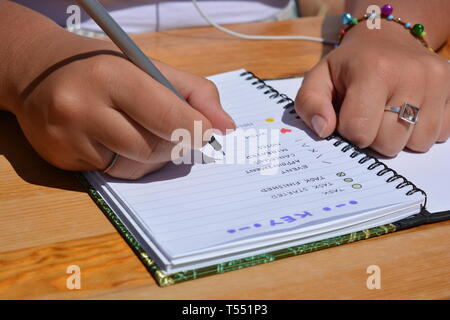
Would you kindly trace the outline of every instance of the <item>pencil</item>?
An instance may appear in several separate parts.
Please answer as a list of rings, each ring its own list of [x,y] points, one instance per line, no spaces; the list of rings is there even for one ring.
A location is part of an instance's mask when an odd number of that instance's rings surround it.
[[[105,8],[96,0],[76,0],[79,4],[86,12],[100,27],[119,48],[130,61],[157,81],[169,89],[181,99],[181,100],[186,101],[160,71],[143,52],[137,45],[119,25],[109,14]],[[210,145],[217,151],[221,151],[222,147],[218,141],[213,136],[209,142]]]

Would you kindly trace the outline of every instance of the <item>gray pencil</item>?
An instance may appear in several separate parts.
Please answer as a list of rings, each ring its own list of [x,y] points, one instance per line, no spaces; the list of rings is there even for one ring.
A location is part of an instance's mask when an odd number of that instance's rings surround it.
[[[128,35],[109,14],[105,8],[96,0],[76,0],[80,5],[88,14],[101,28],[120,49],[125,54],[129,60],[157,81],[169,89],[184,101],[186,101],[166,78],[157,68]],[[216,151],[220,151],[223,148],[213,136],[209,143]]]

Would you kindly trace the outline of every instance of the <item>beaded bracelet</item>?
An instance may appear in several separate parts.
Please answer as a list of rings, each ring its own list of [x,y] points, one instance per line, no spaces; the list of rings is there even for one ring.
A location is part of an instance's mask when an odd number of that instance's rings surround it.
[[[392,15],[393,11],[393,6],[387,4],[382,7],[380,17],[385,19],[388,21],[392,21],[397,23],[401,25],[410,31],[412,35],[420,41],[425,47],[434,52],[434,50],[430,47],[428,45],[424,37],[427,34],[424,30],[424,26],[421,24],[415,24],[413,27],[412,24],[408,22],[405,23],[401,18],[396,18]],[[353,27],[363,20],[374,19],[378,17],[375,13],[370,14],[366,14],[362,17],[358,19],[354,17],[349,13],[344,13],[342,16],[342,24],[347,25],[345,29],[340,29],[340,34],[339,45],[343,38],[348,31]]]

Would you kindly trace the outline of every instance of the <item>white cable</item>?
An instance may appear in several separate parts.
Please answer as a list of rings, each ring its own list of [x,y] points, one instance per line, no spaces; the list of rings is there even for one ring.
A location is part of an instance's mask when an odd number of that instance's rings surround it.
[[[301,36],[287,35],[289,36],[281,36],[251,35],[239,33],[226,28],[216,23],[209,18],[202,10],[199,6],[196,0],[192,0],[193,4],[201,16],[212,26],[223,32],[236,37],[248,40],[299,40],[319,42],[334,45],[338,42],[317,37]]]

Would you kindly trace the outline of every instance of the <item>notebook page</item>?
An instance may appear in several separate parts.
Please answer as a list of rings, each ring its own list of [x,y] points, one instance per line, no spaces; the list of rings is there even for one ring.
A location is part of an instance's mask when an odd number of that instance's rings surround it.
[[[434,145],[427,153],[416,153],[408,151],[404,151],[394,158],[386,158],[376,154],[372,154],[390,167],[394,168],[403,175],[407,177],[423,190],[425,190],[428,196],[427,208],[432,213],[446,211],[450,210],[450,199],[447,184],[450,179],[450,139],[447,142]],[[289,79],[271,80],[265,82],[294,99],[301,85],[303,78],[293,78]]]
[[[242,70],[210,77],[218,86],[223,107],[233,117],[240,128],[273,130],[279,132],[276,174],[265,175],[260,173],[271,169],[271,163],[263,162],[255,164],[220,164],[220,161],[203,163],[176,165],[172,163],[136,182],[122,181],[103,176],[105,186],[141,225],[143,230],[166,255],[173,258],[232,242],[259,236],[315,226],[359,215],[363,217],[365,212],[384,206],[392,206],[422,201],[423,197],[417,193],[411,196],[405,196],[410,186],[403,189],[394,188],[398,183],[387,184],[385,180],[393,173],[387,173],[382,177],[377,176],[378,170],[367,170],[372,160],[362,165],[357,163],[364,155],[352,159],[329,141],[317,139],[290,111],[283,108],[278,99],[271,99],[254,85],[240,76]],[[208,144],[202,151],[211,158],[216,156]],[[266,145],[258,145],[257,153],[264,153],[271,141]],[[233,151],[225,149],[227,155]],[[245,137],[251,138],[254,132]]]

